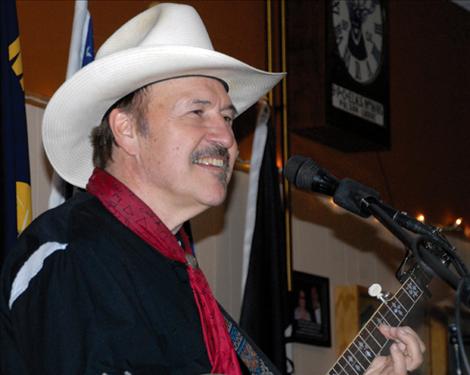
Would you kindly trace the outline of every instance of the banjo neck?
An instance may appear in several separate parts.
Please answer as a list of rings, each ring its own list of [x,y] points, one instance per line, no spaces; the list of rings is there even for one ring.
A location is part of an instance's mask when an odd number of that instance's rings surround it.
[[[363,375],[367,369],[375,358],[380,355],[390,342],[380,332],[378,327],[383,324],[391,326],[398,326],[402,325],[405,319],[420,300],[426,292],[426,288],[431,278],[416,265],[408,277],[397,292],[390,298],[385,297],[382,303],[369,320],[364,325],[351,343],[346,349],[327,373],[327,375]]]

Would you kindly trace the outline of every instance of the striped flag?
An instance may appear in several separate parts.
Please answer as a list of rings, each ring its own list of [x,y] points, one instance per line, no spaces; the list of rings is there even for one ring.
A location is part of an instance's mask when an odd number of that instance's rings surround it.
[[[66,79],[70,78],[72,75],[83,67],[94,60],[93,32],[92,21],[88,8],[88,0],[76,0],[75,3],[74,15],[68,62]],[[72,195],[73,187],[59,177],[55,171],[52,178],[52,184],[49,199],[49,208],[55,207],[62,203]]]
[[[1,220],[2,246],[0,253],[0,262],[7,253],[13,246],[19,233],[21,233],[31,221],[32,215],[27,131],[24,98],[23,71],[15,0],[1,0],[0,5],[0,13],[1,65],[0,70],[1,94],[0,101],[1,153],[1,181],[0,185],[1,199]]]

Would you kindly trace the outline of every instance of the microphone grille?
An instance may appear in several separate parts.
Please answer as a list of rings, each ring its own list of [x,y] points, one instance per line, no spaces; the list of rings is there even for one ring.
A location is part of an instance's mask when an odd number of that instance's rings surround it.
[[[313,179],[320,169],[313,160],[299,155],[294,155],[287,161],[285,171],[285,175],[288,181],[292,183],[297,187],[301,189],[305,189],[309,190],[311,187]]]

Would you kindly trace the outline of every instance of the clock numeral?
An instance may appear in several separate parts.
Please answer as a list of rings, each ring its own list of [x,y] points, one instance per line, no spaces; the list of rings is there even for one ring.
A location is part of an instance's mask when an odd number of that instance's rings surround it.
[[[350,63],[351,57],[351,50],[350,52],[349,48],[345,48],[345,50],[344,54],[342,58],[345,63],[345,64],[348,68]]]
[[[342,27],[339,23],[338,25],[336,25],[334,29],[335,29],[336,42],[338,46],[342,41],[343,39],[342,31]]]
[[[383,34],[383,25],[378,23],[374,23],[374,29],[375,33],[382,36]]]
[[[332,10],[333,14],[338,15],[339,15],[340,11],[339,9],[340,1],[341,0],[333,0],[332,5]]]
[[[368,60],[366,60],[367,74],[369,78],[373,75],[373,72],[372,71]]]
[[[356,60],[355,63],[355,76],[358,81],[361,81],[362,79],[361,73],[361,69],[359,61]]]
[[[372,55],[377,63],[378,64],[380,63],[381,57],[381,50],[378,49],[375,43],[374,43],[371,51]]]

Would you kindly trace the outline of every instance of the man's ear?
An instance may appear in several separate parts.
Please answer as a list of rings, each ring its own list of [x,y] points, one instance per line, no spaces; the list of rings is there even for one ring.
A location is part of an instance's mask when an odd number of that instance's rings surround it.
[[[109,125],[114,137],[116,144],[125,152],[129,155],[135,155],[138,149],[138,145],[136,123],[132,116],[119,108],[114,108],[110,113],[108,119]]]

